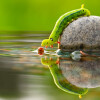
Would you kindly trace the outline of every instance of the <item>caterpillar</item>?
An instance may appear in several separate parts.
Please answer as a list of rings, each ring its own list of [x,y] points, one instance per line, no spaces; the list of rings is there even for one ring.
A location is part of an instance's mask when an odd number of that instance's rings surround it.
[[[85,88],[78,87],[74,85],[69,82],[68,81],[63,75],[61,69],[59,68],[57,63],[55,62],[57,62],[56,59],[50,60],[52,59],[46,58],[48,59],[42,58],[41,59],[41,63],[44,65],[48,65],[49,68],[51,73],[54,80],[54,82],[58,88],[66,92],[72,94],[80,96],[78,97],[81,98],[81,96],[87,93],[89,91],[87,90],[89,89]]]
[[[45,47],[43,46],[47,47],[46,48],[50,46],[51,47],[53,47],[53,44],[57,43],[61,43],[57,41],[59,40],[58,39],[65,27],[67,27],[69,24],[70,23],[80,17],[85,16],[90,16],[90,11],[89,10],[84,8],[84,5],[82,5],[80,9],[73,10],[62,15],[57,21],[52,32],[51,33],[49,39],[44,39],[41,44],[41,46]]]

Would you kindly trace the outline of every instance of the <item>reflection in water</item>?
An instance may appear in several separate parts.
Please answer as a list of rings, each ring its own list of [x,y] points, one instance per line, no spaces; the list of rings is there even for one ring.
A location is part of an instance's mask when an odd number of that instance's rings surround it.
[[[71,83],[79,87],[86,88],[91,88],[100,87],[100,58],[94,57],[96,58],[92,57],[84,57],[80,60],[82,61],[70,61],[72,60],[68,61],[63,59],[64,60],[60,60],[60,66],[59,66],[62,71],[63,74],[66,79]]]
[[[71,100],[77,100],[77,96],[76,96],[64,93],[67,92],[79,95],[80,93],[84,94],[86,93],[88,89],[84,89],[84,87],[89,88],[99,87],[100,85],[99,86],[100,81],[99,80],[100,72],[99,70],[100,60],[95,57],[82,57],[80,60],[80,56],[78,56],[74,54],[74,60],[73,58],[70,54],[72,53],[70,52],[64,53],[63,56],[65,57],[62,57],[61,52],[59,57],[60,57],[58,61],[56,56],[57,56],[54,51],[56,51],[58,47],[54,47],[53,49],[49,48],[45,49],[48,51],[44,51],[44,55],[40,56],[39,56],[37,52],[32,52],[35,51],[40,45],[42,40],[48,37],[48,34],[44,34],[24,33],[26,34],[19,33],[19,35],[15,32],[9,35],[7,31],[5,34],[0,34],[0,100],[6,99],[7,100],[62,100],[60,99],[66,100],[66,98],[70,99]],[[87,96],[86,94],[83,99],[86,100],[91,100],[96,98],[100,99],[100,88],[96,88],[89,92]],[[44,56],[48,56],[48,57],[52,56],[53,59],[46,58],[48,59],[41,58],[42,62],[44,65],[48,65],[50,70],[52,74],[52,76],[51,77],[48,68],[41,65],[40,58]],[[58,91],[58,90],[52,82],[52,77],[53,75],[56,84],[62,91]],[[94,52],[98,55],[99,52]],[[81,61],[77,61],[76,57],[77,58]],[[88,52],[91,53],[92,55],[92,52]]]
[[[12,70],[8,67],[14,66],[10,63],[8,63],[0,62],[0,97],[8,97],[6,98],[10,97],[9,98],[14,97],[18,96],[17,97],[21,95],[19,87],[20,82],[19,84],[19,79],[20,79],[17,71]],[[0,60],[1,62],[1,57]],[[6,58],[5,60],[7,60]]]
[[[82,94],[83,95],[87,93],[88,91],[88,89],[86,88],[77,87],[77,85],[73,85],[73,84],[69,82],[63,74],[63,72],[61,68],[60,69],[61,65],[63,68],[63,65],[62,64],[58,64],[59,61],[55,59],[43,58],[41,58],[41,63],[44,65],[48,65],[48,66],[53,77],[55,83],[57,87],[64,91],[72,94],[79,95],[80,99]]]

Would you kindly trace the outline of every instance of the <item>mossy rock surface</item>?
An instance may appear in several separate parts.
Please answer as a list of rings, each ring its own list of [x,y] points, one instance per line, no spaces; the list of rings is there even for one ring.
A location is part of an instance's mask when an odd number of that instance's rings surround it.
[[[71,23],[66,27],[62,33],[61,38],[61,43],[60,47],[62,51],[77,50],[86,50],[91,51],[100,50],[100,17],[96,16],[91,16],[87,17],[83,17],[79,18]]]

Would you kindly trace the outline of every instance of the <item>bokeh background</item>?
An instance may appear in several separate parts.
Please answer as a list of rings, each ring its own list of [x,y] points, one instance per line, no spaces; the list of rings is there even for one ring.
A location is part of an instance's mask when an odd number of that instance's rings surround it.
[[[80,8],[81,6],[81,4],[85,4],[85,8],[88,8],[91,12],[92,15],[95,15],[100,16],[100,10],[99,12],[100,6],[100,0],[0,0],[0,31],[51,31],[53,28],[55,24],[55,23],[60,16],[65,13],[71,10]]]

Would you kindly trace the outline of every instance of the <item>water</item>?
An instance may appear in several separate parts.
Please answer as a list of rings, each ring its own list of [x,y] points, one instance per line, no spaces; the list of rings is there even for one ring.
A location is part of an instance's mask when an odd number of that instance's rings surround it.
[[[54,52],[57,50],[57,46],[55,45],[53,49],[49,48],[45,49],[47,51],[45,55],[40,55],[36,52],[32,52],[36,50],[39,46],[40,48],[41,41],[49,36],[48,34],[44,34],[47,32],[38,33],[34,32],[17,32],[19,33],[13,32],[2,32],[0,36],[0,100],[78,100],[79,98],[79,94],[85,94],[82,96],[82,100],[100,100],[100,58],[98,54],[97,56],[99,57],[91,57],[93,56],[83,57],[80,61],[76,61],[74,60],[69,56],[59,56]]]

